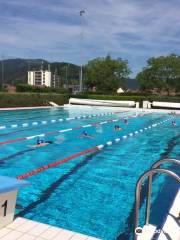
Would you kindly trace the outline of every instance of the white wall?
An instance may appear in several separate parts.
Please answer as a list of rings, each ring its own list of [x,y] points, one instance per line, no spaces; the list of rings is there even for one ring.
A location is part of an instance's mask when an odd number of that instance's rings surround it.
[[[43,70],[37,72],[41,72],[40,76],[41,82],[40,80],[40,85],[44,85],[50,87],[51,87],[51,72],[49,71],[41,71]],[[36,77],[35,75],[36,71],[28,71],[28,84],[31,85],[37,85],[36,82]]]
[[[47,71],[45,71],[45,84],[46,86],[51,87],[51,72]]]
[[[30,85],[34,85],[34,72],[32,71],[28,71],[28,84]]]

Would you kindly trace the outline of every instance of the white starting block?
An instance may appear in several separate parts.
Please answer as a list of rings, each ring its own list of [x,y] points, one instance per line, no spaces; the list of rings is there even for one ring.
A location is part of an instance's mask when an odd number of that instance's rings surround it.
[[[13,221],[14,217],[16,203],[17,193],[19,188],[24,187],[30,185],[30,183],[26,181],[22,180],[16,180],[18,179],[2,176],[0,176],[0,229],[11,223]]]

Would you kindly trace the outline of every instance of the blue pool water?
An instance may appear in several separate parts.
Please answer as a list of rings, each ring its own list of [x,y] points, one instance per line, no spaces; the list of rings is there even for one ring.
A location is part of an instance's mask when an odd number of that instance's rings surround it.
[[[134,210],[134,195],[135,187],[138,177],[145,171],[149,169],[154,162],[162,158],[171,157],[180,159],[180,118],[176,116],[175,118],[177,126],[173,127],[169,121],[134,136],[124,139],[117,143],[85,156],[80,156],[65,163],[28,178],[32,185],[20,191],[17,202],[19,207],[16,211],[17,215],[38,221],[100,238],[106,240],[113,240],[115,239],[130,240],[133,234]],[[152,113],[137,117],[135,112],[129,112],[121,110],[123,112],[110,115],[96,116],[89,118],[71,120],[53,123],[49,123],[50,120],[82,115],[96,114],[104,112],[116,112],[119,110],[101,110],[98,108],[77,109],[63,108],[61,109],[55,109],[12,111],[10,112],[6,111],[0,112],[0,126],[7,125],[6,129],[0,129],[0,142],[8,140],[40,134],[104,121],[110,119],[117,119],[129,116],[135,116],[128,120],[130,124],[126,125],[121,119],[117,122],[90,127],[86,129],[90,134],[95,135],[93,139],[87,139],[78,138],[83,130],[81,129],[57,134],[52,134],[44,137],[44,140],[53,141],[53,144],[39,149],[32,149],[28,146],[36,143],[36,139],[12,143],[4,145],[0,145],[0,175],[5,175],[15,177],[47,164],[64,158],[76,153],[125,135],[153,124],[168,119],[169,115],[162,113]],[[161,226],[168,210],[178,189],[177,183],[165,176],[156,176],[153,186],[153,202],[151,214],[151,223]],[[140,222],[141,226],[144,222],[145,195],[147,186],[144,183],[142,198],[141,217]],[[29,127],[21,127],[11,128],[12,124],[22,125],[22,123],[29,123]],[[48,125],[39,124],[36,126],[32,126],[33,122],[40,122],[47,119]],[[113,131],[114,125],[121,125],[122,131],[117,132]],[[176,173],[177,171],[175,166],[170,166]]]

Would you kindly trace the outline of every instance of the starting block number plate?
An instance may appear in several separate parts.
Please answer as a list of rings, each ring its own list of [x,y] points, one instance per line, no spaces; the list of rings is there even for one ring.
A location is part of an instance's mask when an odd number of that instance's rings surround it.
[[[6,226],[12,222],[14,218],[15,206],[16,204],[17,190],[15,190],[8,192],[4,193],[0,193],[0,228]]]

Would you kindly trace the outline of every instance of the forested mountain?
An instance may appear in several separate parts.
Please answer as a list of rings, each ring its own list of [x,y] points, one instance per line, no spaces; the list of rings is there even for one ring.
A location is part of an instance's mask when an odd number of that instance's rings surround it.
[[[53,62],[51,63],[45,60],[41,59],[8,59],[2,62],[1,60],[0,73],[0,82],[2,85],[2,79],[4,79],[3,83],[6,84],[14,84],[23,83],[23,84],[27,83],[27,71],[30,70],[37,70],[41,69],[42,66],[44,70],[49,68],[48,64],[49,65],[52,72],[56,71],[60,78],[62,84],[66,82],[67,79],[70,83],[78,83],[79,79],[79,66],[70,63],[62,62]],[[2,66],[4,70],[3,72],[4,77],[2,77]]]

